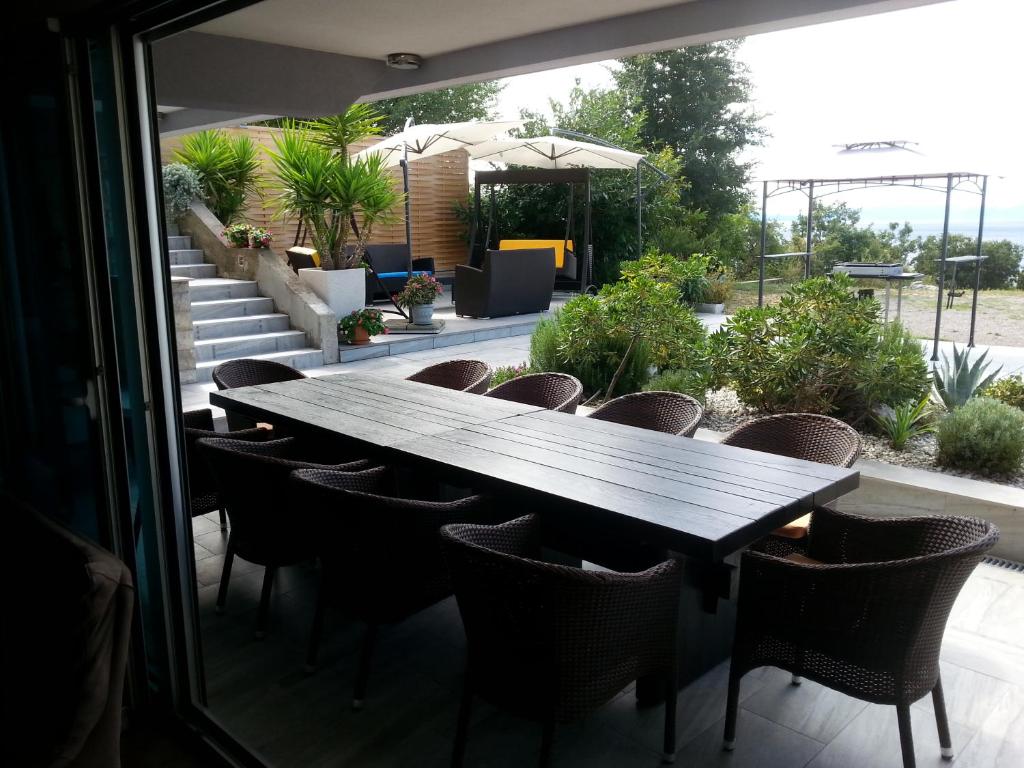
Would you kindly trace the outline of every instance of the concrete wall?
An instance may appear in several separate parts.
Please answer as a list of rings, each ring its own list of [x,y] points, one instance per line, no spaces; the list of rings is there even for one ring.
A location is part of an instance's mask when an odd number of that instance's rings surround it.
[[[194,383],[197,379],[194,346],[194,335],[190,307],[189,279],[184,277],[175,277],[171,276],[171,289],[175,327],[176,348],[179,371],[179,379],[182,384]]]
[[[193,202],[191,209],[185,214],[179,224],[181,233],[192,236],[193,247],[205,251],[204,261],[217,265],[219,277],[247,280],[255,280],[258,250],[232,248],[222,236],[223,225],[202,202]]]

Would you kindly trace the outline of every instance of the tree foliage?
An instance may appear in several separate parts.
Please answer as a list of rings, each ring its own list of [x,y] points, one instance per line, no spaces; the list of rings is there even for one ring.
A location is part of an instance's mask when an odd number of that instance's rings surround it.
[[[982,253],[988,257],[982,264],[980,287],[984,289],[1009,288],[1023,288],[1021,262],[1024,257],[1024,246],[1008,240],[982,241]],[[919,240],[916,261],[916,270],[932,277],[937,275],[942,243],[940,236],[932,235]],[[974,255],[977,251],[977,238],[966,235],[953,234],[949,235],[948,256]],[[971,287],[975,284],[975,264],[962,264],[957,269],[957,282],[959,287]],[[947,266],[947,279],[952,275],[952,269]]]
[[[404,129],[407,119],[412,116],[416,124],[440,124],[473,120],[492,120],[498,96],[504,86],[498,81],[486,81],[478,83],[471,83],[440,90],[373,102],[373,107],[382,115],[381,124],[384,133],[389,135]]]
[[[646,145],[656,149],[669,148],[682,158],[682,173],[688,182],[680,197],[684,207],[707,212],[709,228],[715,226],[721,216],[738,211],[747,199],[745,185],[749,179],[749,164],[740,161],[738,153],[746,147],[760,143],[765,133],[759,124],[759,116],[747,107],[751,99],[751,86],[745,66],[735,57],[741,41],[732,40],[652,54],[645,54],[621,60],[615,79],[631,115],[642,117],[641,137]]]

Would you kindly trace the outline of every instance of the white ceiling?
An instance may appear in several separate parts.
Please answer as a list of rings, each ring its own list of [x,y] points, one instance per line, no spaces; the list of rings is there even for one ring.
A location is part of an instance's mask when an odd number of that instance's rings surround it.
[[[515,0],[266,0],[257,4],[198,26],[195,30],[207,33],[381,60],[390,52],[411,52],[426,57],[526,35],[673,5],[681,5],[690,0]]]

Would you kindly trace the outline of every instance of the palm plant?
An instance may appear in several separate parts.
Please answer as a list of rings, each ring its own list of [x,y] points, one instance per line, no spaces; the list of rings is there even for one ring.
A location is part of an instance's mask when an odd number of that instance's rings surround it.
[[[315,141],[347,157],[349,153],[351,145],[369,136],[379,135],[382,131],[381,122],[382,116],[375,108],[367,104],[353,104],[344,113],[311,121],[306,124],[312,132]]]
[[[243,209],[247,198],[251,195],[259,196],[262,192],[259,175],[260,169],[259,151],[252,139],[244,135],[230,137],[222,130],[206,130],[184,137],[181,147],[175,154],[176,160],[192,168],[199,174],[203,188],[203,196],[215,216],[225,225],[231,224]]]
[[[289,123],[274,139],[276,150],[269,152],[280,183],[279,208],[281,214],[297,218],[308,231],[314,247],[319,252],[322,269],[353,268],[361,264],[365,245],[375,224],[388,219],[391,211],[403,198],[394,190],[390,175],[380,159],[354,160],[322,142],[308,126]],[[346,252],[357,210],[362,220],[356,246],[350,253]]]
[[[935,393],[949,411],[961,407],[979,391],[991,384],[1001,370],[1001,366],[991,373],[987,373],[991,363],[986,360],[988,351],[983,352],[972,364],[970,360],[970,349],[959,350],[954,343],[952,363],[944,353],[941,366],[936,366],[933,371],[933,381]]]

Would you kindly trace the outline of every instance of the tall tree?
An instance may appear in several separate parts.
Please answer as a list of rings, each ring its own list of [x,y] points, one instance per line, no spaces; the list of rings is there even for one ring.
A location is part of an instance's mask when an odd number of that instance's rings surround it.
[[[461,85],[446,89],[377,101],[373,106],[383,115],[382,126],[385,134],[391,134],[403,129],[408,117],[413,117],[416,124],[434,123],[439,124],[472,120],[492,120],[498,96],[504,86],[498,81],[486,81]]]
[[[749,108],[751,86],[745,65],[735,57],[741,41],[733,40],[623,59],[614,75],[618,86],[624,93],[629,110],[635,114],[645,113],[642,137],[648,146],[671,148],[681,156],[684,176],[688,183],[680,196],[684,206],[708,212],[707,226],[714,227],[723,215],[738,211],[747,197],[744,187],[749,179],[749,164],[740,161],[738,153],[746,147],[759,144],[766,132],[759,125],[759,116]]]

